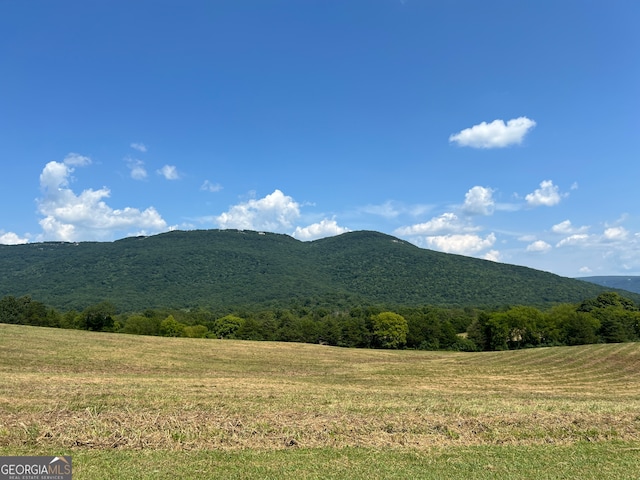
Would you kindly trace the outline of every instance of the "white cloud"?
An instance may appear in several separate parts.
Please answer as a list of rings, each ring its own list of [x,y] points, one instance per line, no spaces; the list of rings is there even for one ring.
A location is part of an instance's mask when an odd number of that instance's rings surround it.
[[[303,228],[297,226],[292,236],[297,239],[305,241],[310,240],[343,234],[350,231],[348,228],[340,227],[335,220],[323,219],[321,222],[313,224]]]
[[[281,191],[276,189],[273,193],[268,195],[261,199],[252,199],[248,201],[231,207],[227,212],[223,213],[214,219],[221,229],[233,229],[264,230],[274,232],[290,231],[294,221],[300,217],[300,205],[291,197],[284,195]]]
[[[367,205],[361,209],[366,213],[380,216],[388,219],[395,218],[400,215],[401,212],[397,205],[390,201],[388,201],[383,204],[379,205]]]
[[[566,220],[557,224],[552,226],[551,230],[555,233],[565,235],[584,233],[588,231],[589,227],[587,226],[575,227],[572,225],[570,220]]]
[[[7,245],[12,245],[25,244],[29,242],[28,238],[23,238],[12,232],[6,232],[0,231],[0,244]]]
[[[439,236],[430,236],[425,238],[425,243],[427,247],[442,251],[446,253],[452,253],[466,255],[471,255],[479,252],[487,248],[492,247],[495,242],[496,238],[494,233],[491,233],[484,238],[474,234],[455,234]]]
[[[222,190],[223,187],[219,184],[215,184],[209,181],[210,180],[205,180],[202,186],[201,185],[201,190],[202,190],[214,193]]]
[[[604,238],[607,240],[625,240],[628,236],[628,231],[623,227],[611,227],[604,230]]]
[[[426,222],[409,226],[401,227],[395,230],[395,235],[404,235],[408,236],[413,235],[433,235],[441,233],[447,233],[471,231],[477,230],[477,228],[469,226],[463,223],[456,214],[447,212]]]
[[[133,142],[135,143],[131,143],[130,146],[131,148],[143,153],[147,152],[147,148],[143,143]]]
[[[142,180],[147,178],[147,172],[144,166],[144,162],[140,160],[131,158],[126,158],[127,165],[130,170],[130,175],[132,179],[138,180]]]
[[[143,211],[134,208],[114,209],[108,206],[102,199],[110,197],[110,190],[105,187],[98,190],[88,189],[77,195],[69,188],[70,178],[75,169],[69,165],[88,165],[91,161],[86,157],[76,156],[69,162],[69,156],[62,162],[48,162],[40,176],[40,182],[42,197],[38,199],[38,210],[45,217],[40,220],[44,238],[67,241],[104,239],[111,237],[114,232],[129,229],[144,231],[158,232],[167,229],[166,223],[152,206]]]
[[[494,261],[495,262],[499,262],[501,257],[500,252],[496,250],[490,250],[482,257],[486,260]]]
[[[581,273],[592,273],[592,271],[589,267],[585,266],[584,266],[579,269],[580,274]]]
[[[556,247],[573,246],[583,244],[589,239],[589,235],[585,234],[574,234],[559,241],[556,245]]]
[[[64,158],[63,163],[70,166],[85,166],[91,164],[91,158],[74,153],[70,153]]]
[[[480,186],[474,186],[465,194],[465,201],[462,208],[464,212],[468,214],[491,215],[493,212],[495,205],[492,195],[493,195],[493,189]]]
[[[449,137],[449,142],[456,143],[460,146],[464,146],[487,149],[494,148],[502,148],[513,145],[520,144],[528,131],[536,125],[536,122],[526,117],[521,117],[509,120],[506,124],[503,120],[497,119],[490,123],[484,122],[465,129]]]
[[[432,209],[432,206],[420,204],[412,205],[405,205],[399,202],[392,201],[388,201],[378,205],[367,205],[361,208],[360,210],[365,213],[380,216],[387,219],[391,219],[396,218],[401,215],[407,214],[414,217],[422,215]]]
[[[552,247],[551,245],[546,242],[542,240],[537,240],[530,244],[526,247],[526,251],[531,252],[541,252],[543,253],[549,251]]]
[[[567,196],[567,194],[560,194],[558,186],[555,186],[551,180],[545,180],[540,183],[540,188],[535,190],[533,193],[528,194],[525,198],[528,204],[532,206],[552,206],[558,204],[563,197]]]
[[[178,172],[177,167],[169,165],[164,165],[161,169],[157,170],[157,174],[164,176],[165,179],[170,180],[176,180],[180,178],[180,176]]]

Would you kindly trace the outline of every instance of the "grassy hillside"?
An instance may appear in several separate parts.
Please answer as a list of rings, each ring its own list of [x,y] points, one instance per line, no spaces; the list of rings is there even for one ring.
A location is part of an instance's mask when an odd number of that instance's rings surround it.
[[[4,381],[0,383],[0,454],[72,454],[77,478],[258,478],[630,478],[640,470],[640,370],[640,343],[479,353],[355,350],[313,345],[147,337],[0,325],[0,369]]]
[[[298,301],[335,306],[361,304],[471,306],[522,304],[541,306],[564,302],[576,302],[596,295],[606,289],[597,285],[526,268],[426,250],[377,232],[355,232],[311,242],[301,242],[285,235],[245,231],[177,231],[150,237],[129,238],[114,242],[52,243],[0,246],[0,295],[30,295],[35,299],[57,308],[81,308],[109,299],[122,310],[128,311],[159,307],[238,306]]]

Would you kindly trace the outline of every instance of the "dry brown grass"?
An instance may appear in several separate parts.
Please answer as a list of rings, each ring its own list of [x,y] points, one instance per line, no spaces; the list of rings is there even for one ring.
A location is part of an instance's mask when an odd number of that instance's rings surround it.
[[[0,325],[0,447],[111,448],[144,449],[277,449],[289,447],[353,446],[430,448],[436,445],[457,445],[570,443],[582,440],[640,440],[640,344],[601,345],[488,353],[453,353],[358,350],[311,345],[146,337]]]

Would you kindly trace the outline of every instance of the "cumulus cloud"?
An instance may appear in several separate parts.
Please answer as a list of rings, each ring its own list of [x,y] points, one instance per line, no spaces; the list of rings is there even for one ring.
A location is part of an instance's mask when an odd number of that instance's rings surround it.
[[[221,229],[235,229],[262,230],[277,232],[290,231],[293,227],[293,222],[300,217],[300,205],[291,197],[284,194],[278,189],[261,199],[252,199],[234,206],[214,219]]]
[[[490,123],[484,122],[465,129],[449,137],[450,142],[463,146],[486,149],[497,148],[502,148],[521,143],[526,133],[536,125],[535,121],[523,116],[506,122],[499,119],[495,120]]]
[[[546,242],[542,240],[537,240],[530,244],[526,247],[526,251],[531,252],[540,252],[544,253],[548,251],[552,248],[552,246]]]
[[[493,189],[480,186],[474,186],[465,194],[465,201],[462,208],[464,212],[468,214],[487,215],[492,215],[495,205],[493,198]]]
[[[133,149],[143,153],[147,152],[147,147],[142,143],[136,142],[134,142],[130,144],[130,147]]]
[[[334,219],[323,219],[321,222],[310,225],[306,227],[296,227],[296,228],[292,236],[300,240],[304,241],[338,235],[351,231],[347,228],[339,226]]]
[[[128,168],[130,169],[130,175],[132,179],[139,180],[143,180],[147,178],[147,172],[144,166],[144,162],[140,160],[131,158],[127,158],[126,160]]]
[[[28,238],[21,237],[15,233],[9,232],[0,231],[0,244],[7,245],[12,245],[25,244],[29,242]]]
[[[583,244],[589,239],[589,235],[585,234],[574,234],[559,241],[556,245],[556,247],[573,246]]]
[[[628,231],[623,227],[610,227],[605,230],[603,235],[606,240],[612,241],[625,240],[628,236]]]
[[[456,214],[447,212],[426,222],[409,226],[401,227],[395,230],[395,235],[405,235],[409,236],[414,235],[432,235],[444,233],[471,231],[477,230],[477,228],[469,226],[462,222]]]
[[[205,180],[200,189],[206,191],[214,193],[222,190],[223,187],[219,184],[215,184],[209,181],[210,180]]]
[[[39,222],[44,231],[43,238],[67,241],[86,240],[96,240],[108,238],[115,232],[130,229],[140,232],[157,232],[167,229],[167,224],[153,207],[141,211],[135,208],[113,209],[103,201],[110,196],[110,190],[105,187],[98,190],[88,189],[77,195],[69,187],[74,166],[84,166],[91,163],[89,158],[73,154],[66,157],[63,162],[52,161],[46,164],[40,176],[41,197],[37,201],[39,213],[44,217]]]
[[[564,196],[568,195],[559,193],[559,187],[553,184],[552,180],[545,180],[540,183],[540,188],[529,194],[524,198],[530,206],[552,206],[558,204]]]
[[[161,169],[157,170],[158,174],[163,176],[165,179],[170,180],[178,180],[180,177],[177,167],[169,165],[164,165]]]
[[[493,246],[496,240],[495,234],[491,233],[484,238],[475,234],[456,234],[437,236],[429,236],[425,238],[425,244],[427,247],[447,253],[452,253],[466,255],[472,255]]]
[[[569,219],[564,221],[552,226],[551,230],[555,233],[565,235],[577,234],[581,233],[585,233],[589,228],[588,226],[574,227]]]
[[[501,257],[500,252],[496,250],[490,250],[483,255],[483,259],[492,261],[496,262],[499,262]]]

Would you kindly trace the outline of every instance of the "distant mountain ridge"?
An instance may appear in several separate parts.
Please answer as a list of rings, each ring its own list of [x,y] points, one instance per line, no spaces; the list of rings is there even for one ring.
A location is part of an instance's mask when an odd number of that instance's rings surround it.
[[[587,277],[580,277],[577,279],[590,282],[610,288],[626,290],[640,294],[640,276],[591,276]]]
[[[387,305],[494,306],[518,304],[540,306],[579,301],[595,296],[608,289],[594,284],[528,268],[427,250],[379,232],[359,231],[309,242],[303,242],[282,234],[233,230],[198,230],[194,231],[175,231],[148,237],[133,237],[111,242],[91,242],[69,243],[53,242],[0,246],[0,297],[28,295],[55,308],[80,309],[104,300],[112,301],[122,312],[161,307],[184,308],[212,307],[217,308],[263,305],[281,305],[296,302],[309,305],[344,306],[371,304]]]

